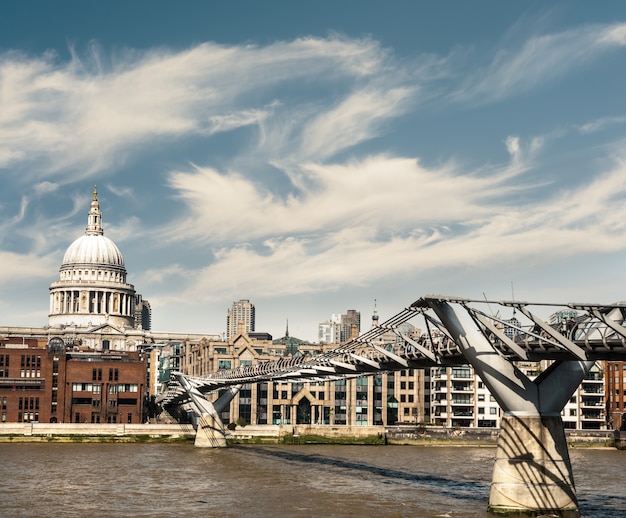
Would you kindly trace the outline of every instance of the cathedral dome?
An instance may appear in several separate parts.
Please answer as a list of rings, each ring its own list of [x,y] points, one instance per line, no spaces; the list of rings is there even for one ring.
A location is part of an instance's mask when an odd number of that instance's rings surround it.
[[[97,193],[94,187],[94,195],[88,217],[88,224],[84,235],[75,240],[67,249],[63,259],[62,268],[75,265],[80,266],[88,265],[109,266],[120,268],[124,268],[124,261],[121,253],[113,241],[103,235],[102,222],[102,218],[97,197]]]
[[[102,217],[95,187],[88,217],[88,222],[84,235],[75,240],[66,250],[59,272],[59,280],[50,284],[50,300],[49,323],[50,327],[72,325],[80,327],[92,327],[105,324],[120,327],[135,327],[135,293],[134,286],[126,282],[127,274],[122,254],[113,241],[103,235]]]
[[[124,267],[124,260],[120,251],[113,241],[103,235],[85,234],[74,241],[68,248],[65,253],[63,260],[63,266],[72,265],[95,265]]]

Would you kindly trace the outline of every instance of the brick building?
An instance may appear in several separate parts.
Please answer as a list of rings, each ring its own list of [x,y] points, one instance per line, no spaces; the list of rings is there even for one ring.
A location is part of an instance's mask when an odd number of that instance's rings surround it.
[[[141,423],[143,419],[143,400],[145,395],[146,361],[139,352],[127,352],[81,351],[80,347],[53,340],[46,346],[37,341],[24,339],[20,344],[0,340],[0,422],[33,422],[68,423],[75,422]]]

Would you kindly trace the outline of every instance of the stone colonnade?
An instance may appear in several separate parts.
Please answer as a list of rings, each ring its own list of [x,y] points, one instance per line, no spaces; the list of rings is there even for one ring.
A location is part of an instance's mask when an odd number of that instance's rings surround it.
[[[97,289],[99,290],[71,290],[66,289],[52,291],[50,295],[50,314],[54,315],[63,314],[111,314],[131,317],[134,313],[134,298],[132,294],[125,293],[121,293],[117,290]]]

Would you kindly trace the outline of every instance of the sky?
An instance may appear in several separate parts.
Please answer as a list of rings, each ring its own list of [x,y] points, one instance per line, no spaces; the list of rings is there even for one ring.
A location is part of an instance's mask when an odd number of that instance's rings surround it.
[[[57,1],[0,2],[0,326],[46,326],[50,283],[57,280],[64,252],[85,230],[93,188],[97,185],[105,235],[115,242],[124,256],[129,281],[152,305],[152,330],[167,332],[224,333],[227,310],[235,300],[248,299],[256,305],[256,329],[282,338],[288,321],[290,336],[317,341],[317,323],[353,308],[361,312],[362,331],[368,330],[375,305],[382,322],[425,294],[444,294],[478,299],[610,303],[626,298],[626,2],[378,1],[257,2]]]

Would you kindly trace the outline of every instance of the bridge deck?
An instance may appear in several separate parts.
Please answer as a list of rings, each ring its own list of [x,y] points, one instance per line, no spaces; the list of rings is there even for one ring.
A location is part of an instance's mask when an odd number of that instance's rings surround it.
[[[461,306],[499,353],[509,361],[574,360],[626,360],[626,304],[561,304],[476,300],[434,295],[421,298],[389,319],[348,342],[316,356],[285,357],[278,360],[216,372],[204,377],[184,377],[201,392],[208,393],[228,386],[269,381],[324,380],[358,376],[387,371],[455,365],[467,363],[460,347],[451,337],[445,326],[433,316],[431,309],[433,303],[445,302]],[[548,307],[553,311],[574,310],[581,313],[574,321],[549,324],[536,314]],[[177,381],[178,372],[172,377],[167,394],[162,399],[163,404],[178,404],[185,398],[185,392]],[[513,309],[513,317],[505,320],[498,316],[502,308]],[[421,332],[408,332],[407,322],[418,328]],[[492,306],[500,307],[494,316]],[[530,308],[539,308],[535,314]]]

